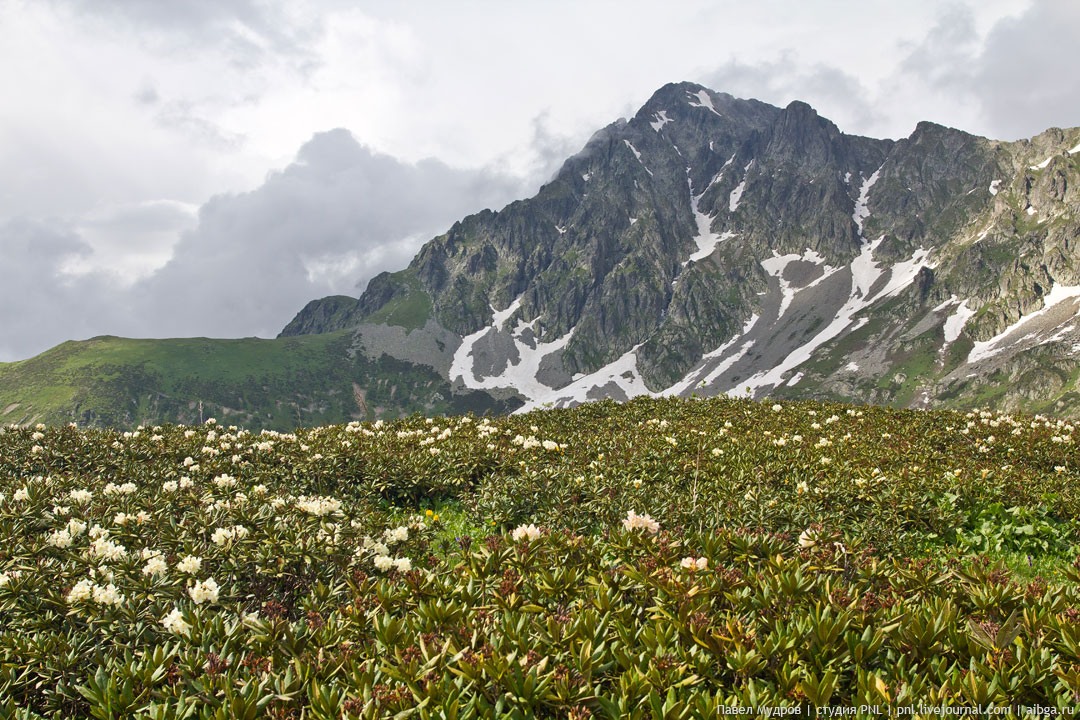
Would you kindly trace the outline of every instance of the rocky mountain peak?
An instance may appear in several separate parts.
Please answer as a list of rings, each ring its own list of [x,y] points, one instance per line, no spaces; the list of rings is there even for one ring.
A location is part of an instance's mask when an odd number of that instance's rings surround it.
[[[780,108],[683,82],[660,87],[629,120],[619,120],[597,131],[535,197],[463,219],[424,247],[405,271],[375,278],[353,308],[339,298],[305,308],[289,332],[358,321],[409,322],[413,332],[427,332],[428,321],[462,338],[447,377],[465,388],[517,392],[529,402],[569,403],[596,397],[628,397],[641,393],[742,392],[857,398],[910,404],[971,385],[962,372],[990,356],[973,343],[995,342],[1010,325],[1057,301],[1052,289],[1080,275],[1078,220],[1067,205],[1077,186],[1080,130],[1048,132],[1030,142],[998,143],[926,121],[899,142],[848,135],[803,101]]]

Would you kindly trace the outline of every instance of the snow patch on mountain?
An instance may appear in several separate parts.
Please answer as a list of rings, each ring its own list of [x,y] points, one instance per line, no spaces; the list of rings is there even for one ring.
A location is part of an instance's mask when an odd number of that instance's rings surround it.
[[[745,179],[739,183],[739,185],[730,193],[729,200],[729,212],[736,212],[746,185],[746,181]]]
[[[490,306],[493,312],[493,316],[492,327],[497,330],[502,330],[509,319],[521,306],[522,297],[518,296],[506,309],[499,311],[495,310],[494,306]]]
[[[555,391],[549,388],[545,392],[536,396],[529,396],[525,404],[514,413],[516,414],[538,409],[549,403],[557,407],[567,407],[598,398],[589,396],[591,392],[604,389],[605,396],[610,395],[612,384],[624,393],[627,399],[642,395],[654,395],[648,389],[637,368],[637,345],[613,362],[590,374],[576,377],[572,383]]]
[[[881,269],[873,258],[873,253],[883,240],[883,235],[875,241],[866,244],[850,266],[852,281],[849,298],[837,312],[833,320],[820,332],[808,341],[791,352],[778,364],[770,369],[761,371],[738,384],[755,394],[759,389],[775,387],[781,384],[786,374],[808,360],[816,349],[849,328],[853,331],[866,322],[867,318],[860,318],[858,322],[854,322],[854,316],[878,300],[895,295],[912,282],[921,268],[929,265],[926,261],[930,251],[919,248],[909,260],[896,264],[888,269]],[[888,272],[888,278],[884,287],[871,295],[871,290]],[[732,396],[734,388],[727,393]]]
[[[1027,339],[1028,335],[1023,336],[1016,341],[1007,343],[1001,342],[1027,324],[1045,315],[1053,308],[1061,303],[1080,298],[1080,286],[1065,286],[1055,284],[1049,293],[1043,298],[1044,304],[1041,309],[1019,319],[996,335],[988,340],[975,343],[967,358],[969,364],[978,362],[998,354],[1014,345],[1019,341]]]
[[[508,363],[501,373],[480,378],[475,375],[473,351],[477,342],[490,333],[504,332],[507,321],[521,307],[520,297],[503,310],[496,310],[492,305],[493,319],[491,325],[465,337],[455,352],[449,373],[451,381],[461,380],[466,387],[472,389],[489,389],[511,388],[530,400],[547,397],[554,389],[536,379],[541,363],[545,357],[564,348],[573,336],[573,329],[561,337],[547,343],[536,341],[529,343],[522,340],[524,331],[535,327],[539,317],[527,323],[520,319],[511,335],[519,360],[513,364]]]
[[[694,239],[698,249],[681,265],[685,266],[690,262],[696,262],[709,256],[720,243],[736,235],[729,231],[722,234],[713,233],[711,229],[712,217],[706,215],[699,210],[699,202],[705,191],[698,195],[694,195],[690,176],[691,168],[687,167],[687,183],[690,190],[690,204],[698,232]],[[710,182],[706,190],[721,176],[721,172]]]
[[[809,248],[801,255],[793,253],[781,256],[773,250],[773,257],[763,260],[760,264],[767,273],[777,278],[780,286],[782,296],[777,318],[782,317],[791,303],[799,289],[794,288],[784,276],[784,272],[791,263],[799,261],[820,265],[824,263],[824,258]],[[826,265],[826,273],[806,287],[812,287],[829,275],[833,269]]]
[[[967,307],[967,299],[965,299],[949,317],[945,321],[943,328],[946,344],[950,344],[957,340],[969,319],[974,316],[976,311]]]
[[[858,229],[861,238],[863,235],[863,224],[865,220],[869,215],[868,202],[870,190],[880,177],[880,166],[870,177],[865,180],[860,187],[859,195],[856,201],[852,218]]]
[[[710,232],[707,236],[701,233],[702,227],[699,218],[704,218],[707,224],[708,218],[702,214],[695,214],[695,218],[699,220],[699,235],[694,239],[698,246],[698,250],[689,256],[688,260],[683,263],[683,267],[687,265],[691,262],[698,262],[710,256],[721,243],[737,236],[733,231],[726,231],[718,235]]]
[[[688,91],[687,95],[690,99],[689,105],[692,107],[705,108],[722,117],[722,115],[714,106],[712,100],[707,91],[701,90],[695,94]],[[693,102],[696,98],[697,102]]]
[[[713,350],[704,354],[698,364],[679,381],[663,391],[658,395],[667,396],[677,396],[704,383],[707,387],[724,373],[747,353],[755,344],[753,340],[746,340],[746,336],[756,325],[759,319],[758,314],[753,314],[744,325],[741,332],[729,339]],[[743,344],[737,351],[725,358],[705,375],[700,375],[712,360],[723,357],[727,352],[740,343]]]
[[[664,125],[674,120],[668,116],[666,110],[662,110],[654,113],[654,120],[649,124],[655,132],[660,132]]]
[[[1073,323],[1062,328],[1050,336],[1042,340],[1037,344],[1044,345],[1064,340],[1067,335],[1075,330],[1077,326]],[[1072,352],[1076,352],[1075,348]]]

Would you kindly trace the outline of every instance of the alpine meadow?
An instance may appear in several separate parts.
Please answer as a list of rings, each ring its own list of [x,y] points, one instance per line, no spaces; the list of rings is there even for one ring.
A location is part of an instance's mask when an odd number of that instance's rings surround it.
[[[4,491],[0,506],[3,549],[0,694],[11,717],[554,717],[714,717],[728,707],[787,709],[795,714],[837,705],[901,708],[920,703],[946,707],[1074,707],[1080,687],[1080,565],[1076,563],[1079,498],[1073,425],[1061,420],[987,412],[906,411],[815,402],[775,404],[736,399],[636,399],[494,418],[423,418],[254,433],[208,420],[203,426],[162,425],[125,432],[67,427],[5,427],[0,438]]]

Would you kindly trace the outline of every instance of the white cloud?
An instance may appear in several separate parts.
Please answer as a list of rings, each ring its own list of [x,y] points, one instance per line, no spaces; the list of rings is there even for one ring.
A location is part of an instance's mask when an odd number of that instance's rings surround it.
[[[126,286],[153,274],[168,262],[182,233],[196,227],[197,206],[169,200],[159,200],[129,205],[99,208],[84,215],[72,229],[91,250],[68,258],[59,268],[63,274],[76,276],[97,273],[112,275],[114,280]]]
[[[146,337],[208,335],[273,337],[308,300],[330,294],[359,294],[368,279],[379,272],[404,268],[422,243],[468,213],[502,206],[521,194],[521,180],[492,171],[458,170],[432,159],[408,164],[359,144],[346,129],[319,133],[302,146],[293,163],[269,175],[261,186],[250,192],[215,196],[194,214],[192,207],[165,201],[110,208],[86,215],[79,224],[19,220],[0,225],[1,282],[18,302],[0,306],[0,325],[9,330],[0,344],[0,361],[29,356],[63,340],[107,333]]]

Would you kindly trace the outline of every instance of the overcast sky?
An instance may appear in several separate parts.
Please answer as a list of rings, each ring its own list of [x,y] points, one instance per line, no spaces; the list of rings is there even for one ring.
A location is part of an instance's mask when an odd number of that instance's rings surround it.
[[[1080,42],[1080,4],[1072,0],[788,0],[561,2],[349,2],[345,0],[0,0],[0,288],[0,362],[28,357],[60,342],[103,334],[135,336],[274,336],[308,300],[330,294],[358,295],[372,274],[404,267],[421,244],[466,214],[530,195],[599,127],[634,112],[661,84],[684,80],[783,106],[795,98],[807,101],[849,133],[904,138],[924,118],[1002,140],[1031,136],[1050,126],[1080,126],[1080,80],[1073,55]]]

